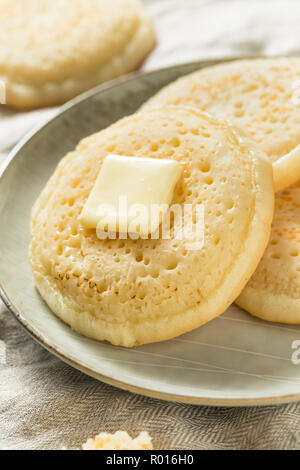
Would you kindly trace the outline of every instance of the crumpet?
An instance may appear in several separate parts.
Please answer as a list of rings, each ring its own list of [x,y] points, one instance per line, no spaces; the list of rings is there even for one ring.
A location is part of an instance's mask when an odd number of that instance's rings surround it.
[[[289,186],[300,179],[300,135],[299,131],[300,119],[300,58],[281,58],[279,59],[259,59],[235,61],[203,69],[180,79],[166,87],[146,103],[145,107],[168,104],[176,104],[193,106],[208,112],[218,118],[227,119],[246,131],[260,147],[274,164],[274,182],[276,191]]]
[[[10,106],[23,109],[36,108],[60,104],[86,90],[103,82],[137,69],[155,45],[154,31],[150,22],[145,16],[139,0],[15,0],[0,0],[0,16],[1,20],[0,37],[0,79],[6,84],[6,103]]]
[[[198,327],[224,312],[239,295],[256,268],[268,242],[273,214],[274,194],[271,163],[231,126],[195,109],[171,106],[147,110],[124,119],[80,142],[76,149],[63,158],[35,204],[32,213],[30,259],[37,289],[53,311],[76,331],[89,337],[128,347],[168,339]],[[95,229],[84,229],[79,220],[80,215],[92,190],[105,158],[112,152],[120,156],[172,159],[178,161],[182,167],[181,178],[175,188],[172,203],[184,208],[188,204],[193,206],[200,205],[204,206],[204,222],[202,226],[204,245],[196,249],[184,238],[176,237],[182,228],[173,224],[169,239],[98,239]]]
[[[269,321],[296,324],[300,323],[300,182],[278,193],[275,199],[275,210],[270,241],[262,259],[256,271],[238,299],[236,303],[249,312],[256,316]]]

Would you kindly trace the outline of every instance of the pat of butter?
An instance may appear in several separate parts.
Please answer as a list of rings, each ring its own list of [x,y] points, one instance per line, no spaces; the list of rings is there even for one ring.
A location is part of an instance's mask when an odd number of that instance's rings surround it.
[[[94,186],[80,216],[80,222],[86,228],[96,228],[104,231],[124,233],[137,233],[147,235],[155,232],[159,226],[167,210],[172,199],[175,186],[179,179],[181,172],[180,164],[176,161],[166,159],[129,157],[110,154],[105,158]]]

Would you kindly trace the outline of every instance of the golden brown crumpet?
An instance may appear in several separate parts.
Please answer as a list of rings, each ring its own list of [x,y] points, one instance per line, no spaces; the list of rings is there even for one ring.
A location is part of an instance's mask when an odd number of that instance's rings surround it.
[[[110,127],[81,141],[75,150],[64,157],[35,204],[32,213],[30,258],[37,289],[53,311],[76,331],[89,337],[128,347],[168,339],[198,327],[222,313],[238,296],[258,265],[268,242],[273,212],[274,194],[271,163],[234,128],[199,111],[182,107],[166,106],[145,111],[121,120]],[[172,205],[202,204],[204,208],[204,246],[193,250],[188,239],[177,237],[177,231],[183,227],[173,226],[169,239],[127,240],[99,240],[95,230],[84,229],[80,223],[79,218],[106,156],[112,152],[118,155],[170,159],[180,162],[183,169],[182,176],[175,188]]]
[[[256,271],[236,303],[251,313],[263,319],[275,322],[300,324],[300,184],[299,182],[277,194],[275,200],[275,211],[270,241],[263,257]]]
[[[146,103],[145,107],[157,105],[174,104],[187,105],[199,108],[218,118],[226,119],[232,122],[248,133],[274,164],[274,177],[275,189],[279,190],[289,186],[300,179],[300,58],[281,58],[279,59],[257,59],[236,61],[203,69],[180,79],[166,87]]]

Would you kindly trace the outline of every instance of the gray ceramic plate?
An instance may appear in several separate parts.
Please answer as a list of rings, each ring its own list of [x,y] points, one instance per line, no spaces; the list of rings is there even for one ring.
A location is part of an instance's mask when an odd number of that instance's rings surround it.
[[[199,329],[174,340],[128,350],[87,339],[77,334],[53,315],[35,291],[27,258],[30,209],[61,157],[75,146],[80,139],[135,111],[150,96],[163,86],[178,77],[213,63],[202,62],[179,66],[120,80],[98,88],[80,97],[63,107],[61,113],[46,125],[24,140],[12,154],[0,180],[0,266],[1,296],[12,313],[33,337],[46,348],[73,366],[98,379],[122,388],[163,399],[202,404],[235,406],[242,405],[259,405],[298,400],[300,396],[300,366],[293,365],[291,359],[293,352],[292,343],[300,337],[300,327],[271,324],[253,318],[233,305],[225,314]]]

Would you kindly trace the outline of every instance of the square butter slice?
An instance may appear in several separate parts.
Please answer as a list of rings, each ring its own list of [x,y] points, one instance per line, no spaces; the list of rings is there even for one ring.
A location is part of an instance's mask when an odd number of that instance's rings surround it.
[[[167,211],[171,202],[176,184],[179,179],[181,172],[180,164],[176,161],[166,159],[148,158],[140,158],[110,154],[104,160],[97,179],[80,216],[80,222],[86,228],[94,228],[105,231],[125,233],[136,233],[147,235],[155,232],[158,228],[164,215]]]

